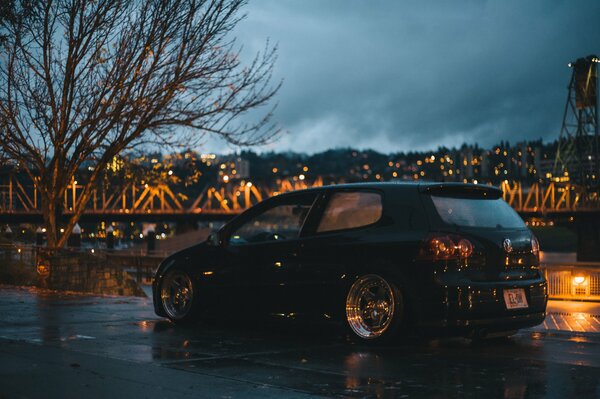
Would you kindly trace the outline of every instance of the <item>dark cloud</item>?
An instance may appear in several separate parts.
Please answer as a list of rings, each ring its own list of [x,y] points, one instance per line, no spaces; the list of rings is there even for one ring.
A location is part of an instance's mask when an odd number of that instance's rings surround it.
[[[333,147],[350,147],[371,148],[385,152],[431,149],[440,145],[453,146],[466,142],[487,146],[502,140],[518,141],[525,138],[551,140],[558,137],[570,74],[567,63],[579,57],[600,52],[600,4],[597,0],[583,1],[441,1],[437,2],[318,0],[262,0],[249,3],[246,9],[248,16],[240,25],[236,33],[248,56],[262,49],[267,38],[279,45],[279,58],[276,69],[276,76],[285,80],[278,97],[277,120],[289,133],[265,149],[315,152]],[[209,147],[220,151],[223,146],[209,141]]]

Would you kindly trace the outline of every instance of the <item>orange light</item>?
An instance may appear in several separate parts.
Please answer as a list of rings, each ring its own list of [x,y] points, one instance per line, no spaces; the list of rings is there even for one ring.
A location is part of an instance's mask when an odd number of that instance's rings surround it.
[[[586,281],[586,277],[584,276],[577,276],[573,277],[573,284],[578,285],[583,285]]]
[[[48,266],[43,264],[39,264],[37,267],[37,272],[40,276],[45,277],[49,275],[50,274],[50,270]]]

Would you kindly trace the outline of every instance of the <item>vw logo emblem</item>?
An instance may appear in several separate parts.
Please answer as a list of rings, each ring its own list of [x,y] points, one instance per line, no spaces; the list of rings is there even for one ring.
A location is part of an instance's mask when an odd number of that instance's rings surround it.
[[[507,239],[504,240],[503,243],[504,250],[508,253],[512,252],[513,249],[511,240],[507,238]]]

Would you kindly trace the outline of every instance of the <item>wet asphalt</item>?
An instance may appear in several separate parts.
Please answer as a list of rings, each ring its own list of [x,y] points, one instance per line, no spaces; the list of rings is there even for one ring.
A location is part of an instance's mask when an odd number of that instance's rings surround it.
[[[403,337],[386,346],[372,346],[353,343],[343,330],[334,325],[283,320],[270,320],[234,322],[206,322],[184,327],[176,326],[154,315],[150,300],[145,298],[105,297],[59,293],[22,288],[0,287],[0,399],[17,398],[178,398],[182,397],[233,398],[375,397],[396,398],[600,398],[600,334],[523,330],[511,338],[473,343],[463,338],[437,339],[414,336]]]

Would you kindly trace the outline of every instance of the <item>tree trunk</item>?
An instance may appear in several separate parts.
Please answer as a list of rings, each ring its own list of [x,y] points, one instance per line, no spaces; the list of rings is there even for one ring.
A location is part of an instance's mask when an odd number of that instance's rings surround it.
[[[58,234],[60,215],[60,211],[57,206],[56,201],[48,199],[46,203],[43,207],[45,209],[43,213],[44,221],[46,232],[47,247],[52,251],[57,250],[57,240]]]

